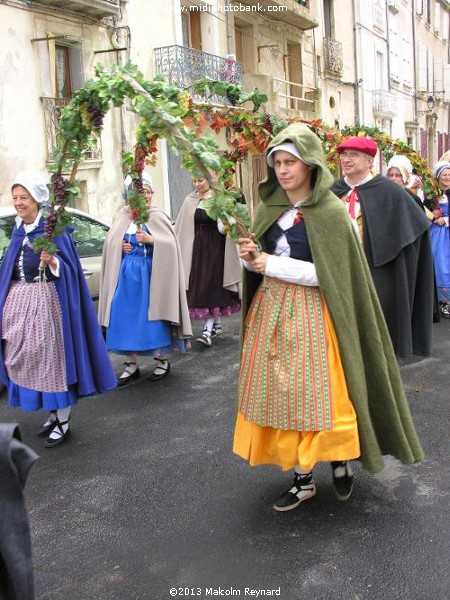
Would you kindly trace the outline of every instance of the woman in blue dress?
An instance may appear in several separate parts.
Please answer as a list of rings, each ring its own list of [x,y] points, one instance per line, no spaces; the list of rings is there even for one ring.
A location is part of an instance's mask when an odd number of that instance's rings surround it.
[[[430,229],[430,233],[436,274],[436,280],[440,309],[441,317],[448,319],[450,318],[450,238],[449,215],[450,185],[450,162],[446,161],[440,161],[435,166],[433,170],[434,176],[443,194],[433,200],[433,204],[429,208],[433,211],[434,219]]]
[[[149,355],[155,358],[157,365],[150,378],[156,380],[164,378],[170,371],[170,364],[167,357],[172,351],[184,351],[188,340],[192,335],[186,300],[180,249],[169,218],[161,210],[151,207],[153,192],[151,180],[144,176],[144,193],[149,209],[150,219],[139,228],[133,220],[133,211],[126,205],[118,214],[105,243],[103,254],[99,306],[99,321],[106,329],[106,343],[108,350],[128,356],[117,384],[122,386],[139,377],[140,372],[137,362],[137,355]],[[131,193],[131,183],[126,192]]]
[[[7,387],[10,406],[18,407],[25,411],[46,410],[51,414],[37,434],[46,438],[45,447],[52,448],[66,441],[70,434],[69,423],[72,408],[77,402],[79,397],[95,395],[116,388],[116,379],[104,342],[78,256],[68,230],[52,239],[58,251],[54,255],[43,251],[39,254],[34,251],[35,239],[44,235],[44,215],[42,210],[50,196],[42,174],[25,172],[17,176],[12,186],[12,197],[17,216],[10,243],[0,267],[0,380]],[[46,263],[44,271],[40,271],[40,260]]]

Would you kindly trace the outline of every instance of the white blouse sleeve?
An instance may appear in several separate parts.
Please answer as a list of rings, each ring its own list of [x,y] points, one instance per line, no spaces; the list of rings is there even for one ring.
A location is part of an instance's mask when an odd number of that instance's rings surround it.
[[[54,256],[56,263],[57,263],[55,268],[51,267],[53,266],[48,265],[48,267],[53,275],[54,276],[58,278],[60,277],[60,262],[57,256]]]
[[[293,284],[318,287],[319,283],[314,264],[306,261],[294,259],[287,256],[278,256],[270,255],[267,260],[265,272],[266,276],[274,277]]]

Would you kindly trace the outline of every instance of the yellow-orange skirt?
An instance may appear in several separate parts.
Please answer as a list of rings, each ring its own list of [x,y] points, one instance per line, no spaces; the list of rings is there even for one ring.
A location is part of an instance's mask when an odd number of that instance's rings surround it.
[[[339,352],[336,334],[328,312],[325,306],[324,317],[327,336],[327,356],[331,391],[333,420],[331,429],[319,431],[306,431],[284,430],[258,425],[246,420],[242,413],[238,412],[234,436],[233,452],[248,461],[253,466],[261,464],[274,464],[285,470],[291,469],[298,465],[304,470],[311,470],[317,462],[357,459],[360,455],[360,450],[356,415],[349,396]]]

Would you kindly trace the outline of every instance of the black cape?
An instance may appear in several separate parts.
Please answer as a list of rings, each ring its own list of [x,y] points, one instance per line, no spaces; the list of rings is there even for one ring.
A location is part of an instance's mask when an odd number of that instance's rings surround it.
[[[363,222],[363,241],[365,253],[388,327],[396,354],[401,357],[409,357],[415,354],[429,356],[431,352],[432,342],[433,300],[433,262],[431,246],[428,234],[430,223],[424,213],[407,192],[384,176],[378,175],[366,183],[356,187],[360,198],[360,205]],[[341,198],[347,195],[350,188],[342,178],[332,185],[331,190]]]
[[[0,527],[0,598],[11,600],[31,600],[35,599],[31,540],[28,516],[23,492],[29,470],[39,456],[30,448],[22,443],[19,429],[16,424],[0,423],[0,504],[1,508]]]
[[[433,311],[433,322],[436,323],[440,322],[440,308],[437,290],[435,272],[433,266],[434,276],[434,283],[433,288],[434,288]],[[421,210],[425,212],[425,206],[419,196],[415,194],[410,190],[406,189],[409,195],[413,198],[416,203],[421,209]]]

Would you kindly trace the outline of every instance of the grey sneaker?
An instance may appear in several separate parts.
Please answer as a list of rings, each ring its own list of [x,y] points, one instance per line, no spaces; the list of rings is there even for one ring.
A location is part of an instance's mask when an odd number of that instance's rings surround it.
[[[205,330],[200,337],[196,338],[196,341],[202,344],[207,346],[211,346],[212,345],[211,334],[206,330]]]
[[[216,325],[213,325],[211,333],[211,338],[214,338],[222,334],[222,328],[220,324]]]

